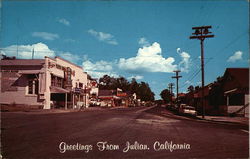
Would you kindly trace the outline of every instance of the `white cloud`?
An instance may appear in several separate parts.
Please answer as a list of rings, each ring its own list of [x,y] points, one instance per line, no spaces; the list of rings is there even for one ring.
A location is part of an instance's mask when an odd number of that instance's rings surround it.
[[[32,35],[33,37],[37,37],[42,38],[46,40],[54,40],[60,37],[59,36],[59,35],[51,33],[45,32],[33,32]]]
[[[176,53],[181,53],[181,49],[179,48],[178,47],[176,51],[178,52]]]
[[[181,48],[177,48],[177,52],[180,56],[182,59],[178,65],[178,66],[180,70],[180,71],[184,72],[188,72],[189,70],[190,64],[191,64],[190,60],[190,56],[187,52],[181,51]]]
[[[34,50],[34,59],[37,59],[44,58],[44,56],[53,57],[55,56],[55,52],[53,50],[49,49],[47,45],[42,43],[36,43],[38,44],[28,45],[12,45],[5,48],[3,48],[1,52],[5,55],[10,56],[17,56],[17,58],[26,59],[30,59],[32,58],[33,48]]]
[[[73,54],[69,52],[61,52],[63,53],[59,53],[58,55],[63,58],[73,63],[77,63],[81,58],[77,55]]]
[[[171,57],[165,58],[162,56],[162,51],[159,43],[155,42],[153,44],[147,47],[145,45],[143,48],[139,48],[139,49],[136,56],[135,57],[127,58],[129,59],[121,58],[119,60],[118,67],[121,69],[133,72],[143,71],[144,72],[171,72],[177,68],[177,67],[178,66],[173,64],[175,60]]]
[[[118,43],[114,38],[114,36],[108,33],[100,32],[98,32],[92,29],[91,29],[87,31],[89,32],[88,33],[95,37],[96,38],[100,41],[106,42],[106,43],[114,45],[118,45]]]
[[[113,63],[111,62],[103,61],[103,60],[95,62],[96,63],[92,63],[90,60],[86,59],[82,64],[84,71],[88,72],[90,75],[96,78],[98,78],[102,77],[102,76],[107,74],[107,75],[115,77],[119,77],[118,76],[113,70]]]
[[[228,62],[234,62],[238,60],[242,60],[243,51],[242,53],[242,51],[238,51],[233,54],[235,55],[230,56],[227,61]]]
[[[182,61],[179,63],[180,70],[183,72],[188,72],[189,71],[190,61],[190,55],[188,53],[184,52],[183,52],[179,55],[182,57]]]
[[[149,46],[150,44],[145,37],[143,37],[139,39],[138,42],[141,46]]]
[[[144,77],[140,75],[135,75],[137,76],[132,76],[127,78],[130,79],[135,78],[137,80],[143,79]]]
[[[57,23],[58,22],[67,26],[70,26],[70,22],[67,20],[63,18],[59,19],[57,19]]]

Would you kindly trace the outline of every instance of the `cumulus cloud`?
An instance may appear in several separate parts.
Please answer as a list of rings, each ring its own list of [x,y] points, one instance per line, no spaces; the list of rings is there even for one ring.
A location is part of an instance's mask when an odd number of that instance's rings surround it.
[[[70,22],[67,20],[63,18],[59,19],[57,19],[57,23],[58,22],[67,26],[70,26]]]
[[[143,37],[139,39],[138,42],[141,46],[149,46],[150,44],[145,37]]]
[[[92,29],[88,30],[88,33],[96,38],[100,41],[102,41],[109,44],[114,45],[118,45],[118,43],[114,37],[114,36],[108,33],[100,32],[98,32]]]
[[[82,65],[84,70],[90,74],[92,76],[96,78],[98,78],[102,77],[102,76],[107,74],[107,75],[115,77],[119,77],[118,76],[114,71],[113,68],[113,64],[112,62],[102,61],[104,60],[98,61],[94,63],[87,59],[82,63]]]
[[[132,76],[128,77],[128,79],[132,79],[133,78],[137,80],[143,79],[144,77],[140,75],[135,75],[137,76]]]
[[[58,38],[60,37],[58,36],[60,35],[46,32],[33,32],[32,35],[33,37],[37,37],[47,40],[54,40]]]
[[[227,61],[228,62],[234,62],[238,60],[242,60],[243,51],[242,53],[242,51],[238,51],[233,54],[235,55],[230,56]]]
[[[17,58],[26,59],[30,59],[32,58],[32,54],[34,51],[34,58],[37,59],[44,58],[44,56],[53,57],[55,56],[55,52],[49,48],[46,44],[42,43],[36,43],[38,44],[28,45],[13,45],[6,47],[2,49],[1,53],[7,56],[17,56]]]
[[[120,58],[118,63],[118,67],[121,69],[133,72],[159,72],[171,72],[177,68],[177,67],[178,66],[173,64],[175,60],[171,57],[165,58],[162,56],[162,51],[159,43],[155,42],[152,45],[148,46],[144,46],[143,48],[139,48],[139,49],[136,56],[127,59],[123,58]]]
[[[63,53],[59,53],[58,55],[63,58],[71,62],[76,63],[81,59],[78,55],[73,54],[69,52],[61,52]]]
[[[186,52],[180,50],[182,49],[178,48],[177,47],[177,52],[180,56],[182,59],[179,64],[178,66],[180,70],[180,71],[184,72],[188,72],[189,71],[190,63],[191,63],[190,60],[190,55]]]

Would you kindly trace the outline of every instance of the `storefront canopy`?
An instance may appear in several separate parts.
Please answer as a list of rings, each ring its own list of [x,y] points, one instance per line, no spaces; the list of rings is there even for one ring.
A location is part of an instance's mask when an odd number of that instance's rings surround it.
[[[69,93],[70,91],[63,88],[52,86],[50,88],[51,93]]]

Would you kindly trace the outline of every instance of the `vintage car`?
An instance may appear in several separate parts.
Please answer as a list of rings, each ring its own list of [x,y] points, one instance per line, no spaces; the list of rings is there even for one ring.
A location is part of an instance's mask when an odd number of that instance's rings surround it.
[[[197,112],[194,107],[186,105],[187,104],[180,104],[179,111],[178,110],[179,114],[184,115],[188,115],[197,116]]]

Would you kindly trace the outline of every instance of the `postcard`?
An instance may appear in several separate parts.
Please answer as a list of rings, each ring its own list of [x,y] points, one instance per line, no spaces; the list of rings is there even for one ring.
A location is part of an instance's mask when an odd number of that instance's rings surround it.
[[[1,149],[0,158],[7,159],[65,158],[70,159],[93,158],[97,159],[110,158],[114,159],[123,158],[148,158],[152,159],[165,158],[249,158],[249,0],[230,1],[174,0],[112,0],[98,1],[79,0],[75,1],[65,0],[18,1],[14,0],[2,0],[0,4],[1,13],[0,50],[0,97],[1,119]]]

